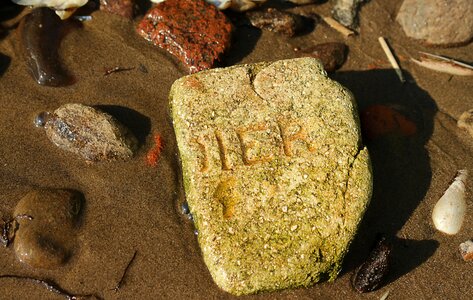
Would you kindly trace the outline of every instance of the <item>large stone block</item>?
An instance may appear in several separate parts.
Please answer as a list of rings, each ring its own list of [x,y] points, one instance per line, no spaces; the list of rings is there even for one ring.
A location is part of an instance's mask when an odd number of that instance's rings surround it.
[[[321,280],[332,280],[336,278],[349,245],[371,197],[372,185],[370,162],[367,150],[362,144],[356,106],[352,94],[338,83],[329,79],[318,60],[311,58],[296,59],[210,70],[181,78],[173,84],[170,96],[172,117],[181,159],[186,196],[199,233],[198,238],[206,265],[215,281],[222,289],[237,295],[301,286],[308,286]]]

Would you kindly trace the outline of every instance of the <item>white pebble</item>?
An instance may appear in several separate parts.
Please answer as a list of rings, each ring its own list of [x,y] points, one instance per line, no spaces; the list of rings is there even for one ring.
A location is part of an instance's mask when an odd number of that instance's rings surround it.
[[[437,230],[452,235],[458,233],[462,225],[466,213],[465,190],[465,183],[468,176],[467,170],[459,170],[453,182],[444,193],[435,206],[432,213],[432,220]]]

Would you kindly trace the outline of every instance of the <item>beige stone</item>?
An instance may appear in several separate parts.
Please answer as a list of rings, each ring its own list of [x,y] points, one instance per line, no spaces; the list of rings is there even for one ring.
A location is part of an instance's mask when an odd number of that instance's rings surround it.
[[[321,280],[334,280],[340,270],[341,263],[371,197],[372,187],[371,169],[367,149],[362,145],[357,110],[352,94],[338,83],[329,79],[318,60],[311,58],[296,59],[210,70],[181,78],[173,84],[170,96],[172,117],[181,159],[186,197],[193,215],[204,260],[214,280],[222,289],[237,295],[301,286],[308,286]]]

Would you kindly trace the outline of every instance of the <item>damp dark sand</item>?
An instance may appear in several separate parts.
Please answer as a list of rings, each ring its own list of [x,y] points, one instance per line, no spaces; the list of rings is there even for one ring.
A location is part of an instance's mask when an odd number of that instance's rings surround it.
[[[219,299],[233,298],[215,286],[202,260],[192,224],[179,210],[183,199],[176,144],[168,112],[168,92],[173,81],[186,74],[185,68],[174,58],[144,41],[134,30],[135,24],[96,10],[92,20],[67,35],[59,51],[64,63],[77,79],[76,84],[63,88],[38,86],[29,75],[18,51],[16,31],[12,30],[0,43],[0,52],[11,58],[8,68],[0,77],[0,213],[6,218],[13,213],[16,203],[32,189],[40,187],[77,189],[84,194],[86,202],[78,247],[71,261],[62,268],[49,271],[30,268],[17,260],[12,247],[0,249],[0,274],[15,274],[52,279],[66,290],[76,294],[95,293],[107,299]],[[372,158],[374,170],[374,192],[373,199],[339,277],[335,282],[318,284],[312,287],[243,297],[250,299],[377,299],[389,290],[389,299],[470,299],[473,280],[471,264],[463,261],[458,252],[458,244],[473,237],[473,204],[468,187],[467,215],[460,234],[448,237],[432,228],[431,213],[434,205],[459,168],[473,169],[473,138],[455,125],[460,113],[473,107],[473,80],[469,77],[452,76],[422,69],[407,60],[419,50],[443,54],[468,62],[473,62],[473,45],[446,49],[428,49],[407,38],[394,20],[400,1],[371,1],[362,7],[360,35],[347,38],[319,23],[311,34],[290,38],[241,26],[235,35],[234,44],[225,60],[225,65],[266,61],[295,57],[294,47],[307,47],[321,42],[345,41],[350,49],[346,65],[331,76],[353,90],[361,110],[369,104],[388,103],[396,105],[419,124],[417,136],[409,138],[388,138],[367,142]],[[51,144],[42,130],[34,127],[33,120],[39,112],[54,109],[69,101],[101,106],[130,127],[143,144],[135,158],[127,162],[100,163],[91,165]],[[375,292],[359,296],[350,286],[350,279],[356,266],[366,257],[378,231],[396,236],[392,270],[386,284]],[[33,283],[3,278],[0,282],[0,299],[55,298],[54,294]],[[410,81],[402,85],[389,66],[377,39],[379,35],[386,37],[401,60],[401,65]],[[153,145],[152,135],[160,133],[166,145],[156,168],[146,165],[146,153]],[[329,15],[330,5],[326,4],[293,9]],[[113,291],[135,250],[137,255],[119,291]],[[135,69],[105,76],[104,71],[117,66]]]

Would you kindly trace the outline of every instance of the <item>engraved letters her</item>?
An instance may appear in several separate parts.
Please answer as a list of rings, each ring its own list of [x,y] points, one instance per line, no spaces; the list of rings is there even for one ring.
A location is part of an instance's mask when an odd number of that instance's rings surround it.
[[[237,128],[233,131],[237,138],[241,152],[241,159],[238,161],[231,161],[228,152],[229,142],[223,131],[219,129],[215,129],[212,135],[204,136],[200,136],[196,139],[193,139],[193,143],[197,145],[202,157],[200,164],[201,164],[200,172],[205,173],[209,171],[211,167],[210,159],[209,155],[210,151],[211,139],[215,139],[218,149],[221,169],[224,171],[232,170],[233,166],[239,164],[250,166],[272,161],[279,153],[274,153],[255,155],[250,153],[259,153],[258,149],[257,140],[255,137],[256,132],[271,131],[278,134],[280,142],[280,149],[279,154],[288,157],[296,156],[295,145],[297,141],[299,146],[296,148],[300,151],[306,150],[313,153],[316,149],[310,139],[306,128],[301,121],[287,121],[279,120],[276,124],[259,123]],[[264,140],[259,142],[264,144]]]

